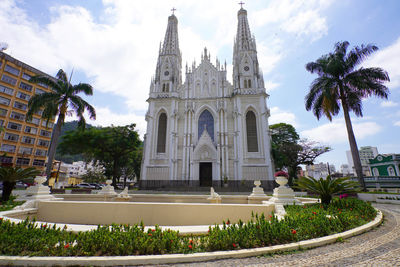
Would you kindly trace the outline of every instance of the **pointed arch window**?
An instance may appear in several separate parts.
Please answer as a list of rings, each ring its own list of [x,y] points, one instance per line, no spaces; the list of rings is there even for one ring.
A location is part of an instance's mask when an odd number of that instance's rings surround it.
[[[203,134],[204,129],[206,129],[206,130],[214,142],[214,120],[212,115],[208,110],[204,110],[201,114],[198,120],[198,138],[200,139],[202,132]]]
[[[251,88],[251,80],[249,78],[248,83],[248,88]]]
[[[247,80],[244,80],[244,88],[247,88]]]
[[[167,124],[167,117],[166,113],[161,113],[159,117],[158,124],[157,146],[157,153],[165,153],[166,151],[166,142]]]
[[[246,115],[246,122],[247,142],[247,146],[248,152],[258,152],[258,143],[257,132],[256,117],[253,111],[248,111]]]

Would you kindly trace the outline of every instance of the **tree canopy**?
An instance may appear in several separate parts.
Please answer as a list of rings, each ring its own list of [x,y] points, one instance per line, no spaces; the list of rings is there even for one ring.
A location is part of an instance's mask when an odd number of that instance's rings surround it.
[[[297,178],[297,167],[302,164],[308,165],[313,164],[316,158],[322,154],[331,150],[330,146],[325,146],[313,141],[305,139],[301,139],[293,126],[285,123],[280,123],[271,125],[270,126],[271,140],[272,156],[274,160],[275,168],[278,169],[287,168],[289,173],[289,184],[292,185],[293,178]]]
[[[59,146],[61,153],[76,154],[83,154],[87,159],[97,161],[105,168],[105,175],[110,178],[112,177],[114,186],[122,174],[126,174],[129,172],[129,168],[133,170],[136,175],[140,176],[141,149],[142,143],[136,130],[135,129],[135,124],[124,126],[117,126],[93,128],[87,129],[84,131],[72,131],[67,133],[63,138]]]

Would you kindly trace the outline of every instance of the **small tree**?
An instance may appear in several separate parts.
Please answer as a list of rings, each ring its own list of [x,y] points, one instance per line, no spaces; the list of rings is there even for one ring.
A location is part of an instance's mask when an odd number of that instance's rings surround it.
[[[329,174],[326,179],[321,178],[318,180],[312,177],[301,177],[299,178],[295,187],[309,191],[316,194],[320,196],[321,203],[325,205],[329,205],[332,199],[333,195],[343,193],[353,193],[359,191],[359,185],[357,182],[353,181],[348,177],[343,177],[334,179],[333,180]]]
[[[17,181],[22,180],[23,180],[34,177],[40,174],[40,171],[32,167],[27,168],[23,169],[19,167],[12,167],[6,166],[8,167],[0,167],[0,180],[3,181],[2,201],[8,201],[12,192]]]

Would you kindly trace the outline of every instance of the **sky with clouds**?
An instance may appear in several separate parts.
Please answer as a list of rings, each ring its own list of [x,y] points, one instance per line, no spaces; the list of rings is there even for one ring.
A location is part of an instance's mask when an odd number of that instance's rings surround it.
[[[222,62],[226,61],[228,65],[228,76],[231,80],[232,49],[237,22],[238,1],[226,0],[156,0],[141,1],[137,0],[0,0],[0,42],[6,42],[9,46],[6,53],[51,75],[55,75],[60,67],[70,74],[73,69],[73,83],[84,82],[92,84],[95,90],[94,96],[85,98],[97,109],[97,120],[88,123],[104,126],[136,123],[139,131],[143,136],[146,126],[145,117],[150,81],[155,71],[159,45],[164,36],[171,8],[175,7],[178,20],[179,39],[184,63],[199,62],[202,50],[206,46],[211,53],[212,61],[217,57]],[[315,60],[322,55],[331,52],[336,42],[346,40],[353,46],[370,43],[377,45],[381,49],[364,62],[363,66],[378,66],[388,71],[391,81],[387,84],[391,93],[388,100],[370,98],[363,101],[364,117],[360,118],[352,116],[358,146],[377,146],[380,153],[400,153],[400,31],[400,19],[398,15],[400,4],[399,0],[267,0],[252,0],[245,3],[251,31],[256,37],[259,62],[262,68],[269,97],[267,104],[271,110],[270,124],[282,122],[293,124],[301,136],[331,146],[333,150],[320,157],[317,161],[333,163],[338,167],[347,161],[345,152],[349,147],[342,113],[330,122],[324,118],[317,120],[311,113],[305,110],[304,99],[310,84],[316,77],[305,70],[305,64]]]

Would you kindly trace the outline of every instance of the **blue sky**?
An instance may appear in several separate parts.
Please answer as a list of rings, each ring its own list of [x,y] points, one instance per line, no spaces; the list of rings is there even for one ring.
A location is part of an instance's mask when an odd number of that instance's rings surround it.
[[[136,123],[140,133],[144,133],[146,125],[144,115],[147,109],[146,99],[148,95],[150,80],[155,71],[159,42],[163,39],[170,10],[175,7],[179,23],[178,27],[183,63],[192,63],[194,58],[199,63],[202,50],[207,46],[213,60],[227,61],[229,79],[231,80],[232,47],[237,24],[236,15],[239,8],[238,1],[214,0],[193,1],[185,0],[144,1],[128,0],[91,0],[87,1],[69,0],[0,0],[0,42],[7,42],[10,46],[5,52],[54,76],[60,67],[69,73],[74,69],[73,82],[86,82],[92,84],[95,90],[94,96],[86,98],[97,108],[98,119],[89,123],[103,126]],[[347,161],[345,152],[349,147],[342,113],[331,122],[324,118],[318,121],[304,106],[304,98],[315,75],[306,72],[304,65],[331,51],[336,42],[346,40],[353,46],[370,43],[376,44],[380,49],[362,65],[382,67],[389,72],[391,82],[387,84],[391,93],[388,100],[371,98],[364,101],[364,118],[352,117],[358,146],[377,146],[380,153],[400,153],[400,67],[400,19],[398,15],[400,2],[396,0],[343,0],[339,1],[327,0],[251,0],[243,6],[247,9],[251,31],[256,37],[259,60],[270,97],[266,103],[271,110],[270,123],[284,122],[293,124],[302,137],[330,145],[334,150],[318,158],[317,162],[327,162],[335,164],[337,168]]]

